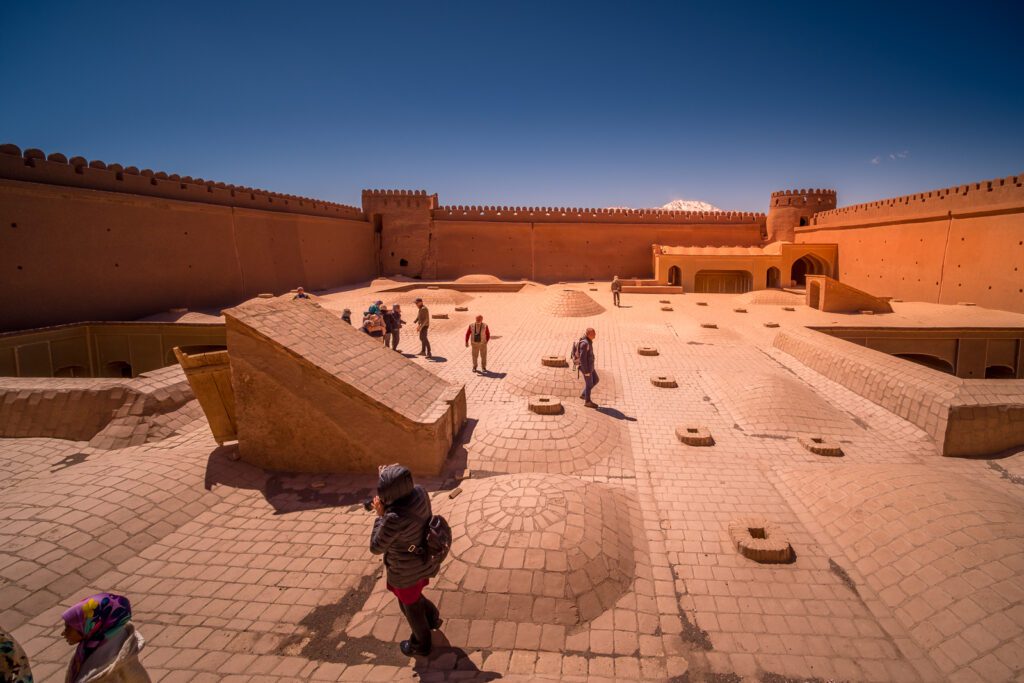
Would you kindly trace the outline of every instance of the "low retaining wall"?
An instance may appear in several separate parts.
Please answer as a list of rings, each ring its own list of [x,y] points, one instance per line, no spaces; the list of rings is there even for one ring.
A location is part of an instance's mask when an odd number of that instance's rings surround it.
[[[942,454],[948,456],[969,456],[993,454],[1024,443],[1024,380],[965,380],[922,367],[896,357],[807,329],[782,331],[775,337],[774,346],[788,353],[812,369],[918,426],[933,438]]]

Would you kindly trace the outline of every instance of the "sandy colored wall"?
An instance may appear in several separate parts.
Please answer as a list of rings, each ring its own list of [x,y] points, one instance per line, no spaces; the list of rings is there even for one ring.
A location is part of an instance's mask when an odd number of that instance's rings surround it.
[[[13,180],[0,180],[0,229],[5,233],[0,258],[0,330],[11,330],[87,320],[130,320],[174,307],[205,308],[230,304],[264,291],[281,293],[300,284],[312,290],[370,279],[376,275],[373,229],[365,220],[265,210]]]
[[[432,240],[430,255],[438,278],[452,278],[473,273],[486,273],[509,279],[527,278],[543,282],[554,282],[563,280],[608,279],[615,275],[627,278],[652,276],[651,244],[749,246],[759,244],[763,218],[760,222],[754,220],[728,224],[706,223],[661,224],[657,223],[559,222],[434,220],[431,228]]]
[[[1017,176],[854,206],[817,214],[813,225],[796,231],[796,242],[828,242],[839,244],[839,280],[875,295],[946,304],[964,303],[1024,313],[1024,176]]]

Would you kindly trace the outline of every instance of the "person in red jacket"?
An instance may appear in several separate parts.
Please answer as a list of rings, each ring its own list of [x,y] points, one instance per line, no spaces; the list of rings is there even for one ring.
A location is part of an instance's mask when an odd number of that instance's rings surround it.
[[[477,315],[475,323],[471,324],[467,329],[465,337],[465,343],[468,348],[472,343],[472,355],[473,371],[477,372],[478,357],[481,362],[482,372],[487,373],[487,345],[490,338],[490,334],[488,326],[484,323],[482,315]]]

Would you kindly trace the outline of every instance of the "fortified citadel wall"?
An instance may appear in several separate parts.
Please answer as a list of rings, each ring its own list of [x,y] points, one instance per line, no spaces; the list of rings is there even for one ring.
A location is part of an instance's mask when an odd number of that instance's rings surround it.
[[[241,301],[262,292],[282,292],[301,284],[313,290],[371,279],[377,274],[373,229],[359,208],[177,175],[52,154],[5,145],[0,148],[0,229],[3,235],[0,262],[0,331],[90,320],[130,320],[174,307],[205,308]]]
[[[549,207],[465,206],[437,206],[437,196],[421,191],[364,190],[363,211],[382,229],[381,272],[433,279],[446,279],[480,271],[509,279],[527,278],[542,282],[579,279],[609,279],[616,274],[625,277],[649,277],[651,273],[651,244],[754,246],[764,242],[766,214],[735,212],[680,212],[649,209],[645,210]]]
[[[876,295],[947,304],[969,302],[988,307],[1024,313],[1024,174],[824,211],[816,214],[808,227],[795,227],[795,242],[839,244],[838,280]]]
[[[789,190],[772,193],[768,213],[710,212],[550,207],[440,206],[437,194],[400,190],[365,190],[361,208],[98,161],[0,145],[0,292],[0,331],[84,321],[131,320],[175,307],[210,308],[233,304],[262,292],[282,293],[300,284],[314,291],[367,280],[381,274],[445,280],[476,272],[549,283],[566,280],[652,277],[651,245],[687,247],[759,247],[776,240],[839,245],[838,280],[876,295],[945,303],[965,302],[1024,312],[1024,175],[837,209],[834,189]]]

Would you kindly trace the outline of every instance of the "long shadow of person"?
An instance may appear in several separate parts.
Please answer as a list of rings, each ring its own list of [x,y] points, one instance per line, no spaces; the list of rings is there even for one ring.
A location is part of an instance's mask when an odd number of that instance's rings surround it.
[[[633,421],[637,421],[636,417],[631,417],[626,415],[617,409],[604,406],[602,406],[595,409],[599,412],[603,414],[619,420]]]
[[[431,653],[428,657],[416,657],[413,669],[418,675],[421,680],[453,680],[479,682],[492,681],[503,677],[500,673],[480,670],[470,658],[468,654],[460,648],[452,646],[442,632],[434,632],[433,637],[433,645]]]
[[[483,377],[495,379],[502,379],[507,376],[506,372],[485,371],[480,373]]]

